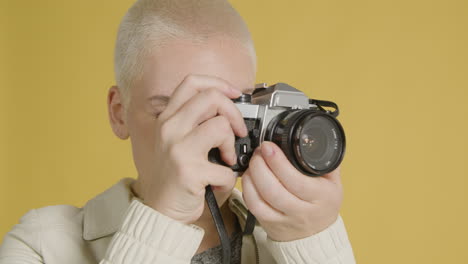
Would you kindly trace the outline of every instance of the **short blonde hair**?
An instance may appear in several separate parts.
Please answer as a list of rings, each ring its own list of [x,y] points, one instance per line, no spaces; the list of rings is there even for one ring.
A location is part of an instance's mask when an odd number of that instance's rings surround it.
[[[121,22],[118,30],[114,58],[115,75],[116,81],[123,98],[123,105],[128,106],[130,99],[130,90],[134,83],[142,76],[144,68],[144,59],[156,49],[175,39],[188,39],[197,43],[202,43],[209,38],[217,36],[224,36],[237,41],[244,47],[251,56],[255,66],[256,64],[256,54],[251,36],[245,23],[236,10],[225,0],[137,0],[128,11]]]

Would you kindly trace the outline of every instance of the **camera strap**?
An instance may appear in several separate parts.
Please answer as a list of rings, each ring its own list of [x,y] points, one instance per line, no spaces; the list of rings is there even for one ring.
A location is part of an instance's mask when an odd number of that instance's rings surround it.
[[[231,253],[231,249],[230,240],[225,227],[218,205],[211,187],[212,186],[208,185],[205,192],[205,199],[213,218],[214,223],[218,232],[219,237],[221,242],[223,254],[223,264],[230,264]]]
[[[334,117],[337,117],[339,114],[339,109],[337,104],[333,102],[329,101],[319,100],[313,99],[309,99],[309,104],[312,104],[316,105],[319,109],[328,113]],[[334,111],[330,111],[323,108],[325,107],[329,107],[333,109],[334,109]]]
[[[205,195],[205,199],[212,215],[213,220],[215,224],[221,242],[223,254],[223,264],[230,264],[231,253],[231,249],[230,240],[228,235],[218,206],[215,198],[214,194],[210,185],[209,184],[206,188]],[[248,211],[245,228],[244,229],[243,235],[251,235],[255,229],[256,220],[255,216],[249,211]]]
[[[248,213],[245,226],[243,235],[251,235],[253,232],[255,227],[256,221],[256,219],[254,215],[249,211],[246,213]]]

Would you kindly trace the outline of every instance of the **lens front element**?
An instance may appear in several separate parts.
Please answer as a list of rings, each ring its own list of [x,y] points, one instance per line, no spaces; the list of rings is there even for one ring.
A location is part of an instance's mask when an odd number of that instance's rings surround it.
[[[316,171],[323,171],[327,170],[337,162],[340,158],[342,150],[342,138],[336,123],[327,116],[319,115],[318,116],[314,116],[303,118],[295,130],[295,134],[293,140],[294,144],[293,145],[297,159],[303,166],[308,167]]]
[[[325,112],[313,110],[291,110],[284,112],[269,124],[265,139],[276,143],[284,152],[293,165],[305,174],[312,176],[319,176],[332,171],[338,167],[341,162],[344,155],[345,147],[345,137],[343,129],[337,119]]]

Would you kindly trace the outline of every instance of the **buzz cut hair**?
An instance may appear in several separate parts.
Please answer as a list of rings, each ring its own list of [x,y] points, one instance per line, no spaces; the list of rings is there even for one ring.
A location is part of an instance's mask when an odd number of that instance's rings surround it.
[[[252,58],[253,64],[256,69],[256,55],[252,38],[245,22],[239,14],[227,0],[137,0],[130,8],[123,18],[118,29],[114,57],[114,67],[116,83],[121,95],[123,104],[126,109],[130,102],[130,92],[135,83],[143,76],[145,59],[158,49],[174,40],[182,39],[201,44],[214,37],[226,37],[239,43]]]

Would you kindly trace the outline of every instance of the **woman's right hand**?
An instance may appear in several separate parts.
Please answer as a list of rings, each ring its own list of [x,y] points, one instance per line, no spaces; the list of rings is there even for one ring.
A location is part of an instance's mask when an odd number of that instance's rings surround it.
[[[216,77],[200,75],[188,75],[174,91],[165,109],[161,112],[156,120],[156,126],[155,157],[152,175],[140,179],[141,197],[144,203],[163,214],[184,223],[193,223],[200,217],[204,209],[205,199],[205,187],[210,184],[219,192],[230,193],[235,186],[236,178],[230,168],[208,161],[208,152],[213,148],[219,148],[223,161],[232,166],[236,163],[236,154],[234,146],[235,135],[242,137],[247,136],[247,128],[240,112],[231,100],[240,96],[241,91],[222,79]]]

